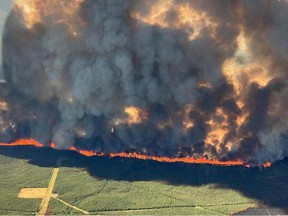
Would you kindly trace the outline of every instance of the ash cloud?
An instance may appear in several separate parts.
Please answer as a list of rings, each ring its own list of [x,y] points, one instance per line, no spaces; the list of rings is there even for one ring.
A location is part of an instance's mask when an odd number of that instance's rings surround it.
[[[60,1],[48,0],[37,5],[41,16],[31,27],[27,27],[21,7],[15,7],[6,24],[3,47],[4,72],[7,83],[1,90],[1,98],[6,107],[1,110],[1,138],[5,143],[19,138],[32,137],[47,145],[53,141],[59,149],[67,149],[74,145],[82,149],[87,149],[105,153],[130,152],[137,152],[150,155],[176,157],[204,155],[222,160],[233,160],[240,159],[247,163],[256,164],[278,160],[288,155],[287,94],[287,63],[288,5],[286,1],[242,0],[237,1],[179,0],[164,1],[146,0],[106,0]],[[79,1],[79,7],[71,17],[62,10]],[[62,6],[51,13],[40,13],[49,6]],[[126,107],[137,107],[136,111]],[[156,12],[161,14],[152,19]]]

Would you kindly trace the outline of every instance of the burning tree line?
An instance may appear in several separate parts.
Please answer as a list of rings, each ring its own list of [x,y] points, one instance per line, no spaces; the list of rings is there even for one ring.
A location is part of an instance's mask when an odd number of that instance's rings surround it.
[[[50,0],[17,0],[14,9],[7,21],[3,41],[3,59],[6,84],[1,90],[1,140],[7,143],[20,139],[23,144],[28,142],[22,139],[34,138],[35,143],[60,149],[75,149],[87,155],[104,155],[153,159],[158,161],[225,164],[267,165],[288,155],[287,132],[287,74],[288,42],[284,39],[288,32],[288,1],[242,0],[231,1],[185,0]]]

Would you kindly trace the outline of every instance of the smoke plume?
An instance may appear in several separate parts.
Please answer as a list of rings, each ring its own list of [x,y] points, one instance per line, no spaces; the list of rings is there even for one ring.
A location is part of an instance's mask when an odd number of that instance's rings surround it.
[[[7,143],[20,138],[30,137],[48,145],[53,141],[59,149],[68,149],[74,144],[77,148],[106,153],[133,152],[154,156],[179,157],[192,157],[205,156],[222,160],[240,160],[252,164],[259,164],[269,161],[279,160],[288,155],[288,91],[287,87],[288,49],[288,1],[252,0],[108,0],[18,0],[6,24],[3,42],[4,73],[7,84],[1,88],[1,139]]]

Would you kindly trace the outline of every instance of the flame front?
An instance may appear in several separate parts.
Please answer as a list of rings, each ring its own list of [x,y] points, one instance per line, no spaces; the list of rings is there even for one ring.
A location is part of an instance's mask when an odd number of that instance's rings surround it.
[[[178,163],[200,164],[208,164],[222,166],[241,166],[252,167],[248,164],[245,164],[244,162],[240,160],[234,161],[221,161],[213,159],[209,159],[205,157],[201,158],[193,158],[189,157],[183,158],[175,158],[163,157],[151,156],[140,154],[134,152],[130,153],[120,152],[122,153],[112,153],[108,154],[100,153],[93,151],[78,149],[73,146],[69,149],[72,151],[76,151],[81,154],[86,156],[89,157],[95,156],[104,157],[104,156],[113,158],[115,157],[130,158],[134,158],[142,160],[151,160],[160,162],[173,163],[180,162]],[[32,139],[21,139],[9,144],[7,143],[0,143],[0,147],[19,146],[29,146],[42,147],[46,146]],[[269,162],[267,162],[262,165],[258,165],[261,166],[266,167],[270,167],[272,164]],[[56,145],[52,142],[50,145],[51,148],[56,149]]]
[[[288,79],[287,73],[288,45],[283,38],[287,36],[288,6],[286,1],[265,2],[232,1],[231,2],[186,0],[131,0],[109,1],[67,0],[16,0],[14,18],[7,22],[7,31],[4,36],[3,51],[4,67],[7,84],[0,96],[0,131],[2,139],[8,142],[17,139],[21,139],[10,145],[31,144],[39,147],[43,145],[33,140],[21,140],[22,137],[31,137],[46,144],[52,142],[51,148],[68,149],[73,145],[72,150],[88,156],[104,155],[112,157],[130,157],[170,162],[205,163],[224,165],[257,165],[270,166],[271,162],[287,157],[288,147],[287,93]]]

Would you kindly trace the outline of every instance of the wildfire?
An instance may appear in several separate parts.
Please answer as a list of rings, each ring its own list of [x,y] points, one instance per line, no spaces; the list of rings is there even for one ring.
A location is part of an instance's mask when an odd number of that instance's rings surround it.
[[[229,132],[228,126],[229,128],[228,120],[228,116],[224,113],[222,109],[218,108],[216,111],[215,119],[210,119],[207,123],[210,127],[210,131],[207,136],[205,140],[205,143],[212,145],[216,147],[217,151],[220,151],[222,147],[218,146],[224,142],[225,135],[226,136]]]
[[[131,15],[134,19],[150,25],[154,25],[159,26],[162,28],[168,28],[185,30],[189,36],[189,40],[193,40],[199,37],[203,29],[207,28],[210,32],[211,36],[215,35],[216,31],[216,27],[217,25],[205,12],[193,9],[189,3],[180,3],[173,0],[161,0],[153,3],[149,7],[149,13],[144,15],[140,12],[135,11]]]
[[[241,94],[241,91],[246,88],[247,85],[254,82],[261,86],[266,86],[271,79],[272,79],[271,74],[267,69],[271,64],[269,59],[260,59],[255,56],[254,55],[251,44],[251,38],[247,35],[244,23],[240,23],[238,27],[239,33],[236,39],[237,48],[235,52],[233,57],[227,59],[222,66],[223,73],[228,79],[233,84],[237,94]],[[244,17],[243,7],[239,6],[238,14],[240,18]]]
[[[26,25],[28,29],[32,28],[35,23],[39,23],[41,20],[40,14],[38,10],[37,9],[37,1],[33,0],[17,0],[16,2],[16,6],[22,11],[23,17]]]
[[[140,109],[136,107],[130,106],[126,107],[125,108],[125,113],[127,113],[129,117],[128,120],[128,124],[138,124],[144,120],[145,119],[147,119],[147,115],[148,115],[145,111]]]
[[[245,136],[246,130],[249,132],[249,120],[253,113],[253,109],[249,109],[248,98],[251,84],[257,84],[259,88],[266,87],[274,77],[271,71],[275,63],[275,59],[272,59],[271,55],[263,55],[256,54],[255,37],[250,31],[244,18],[246,16],[244,6],[239,3],[235,12],[235,20],[227,23],[227,29],[231,25],[233,31],[226,31],[229,33],[223,37],[224,43],[222,43],[221,28],[220,20],[216,17],[218,12],[214,15],[208,8],[207,12],[196,3],[194,4],[190,1],[165,0],[149,1],[140,1],[136,3],[131,3],[128,8],[122,9],[119,6],[119,14],[118,13],[118,8],[112,10],[117,15],[117,19],[111,19],[105,18],[110,16],[110,10],[102,13],[106,16],[100,14],[99,17],[95,16],[92,21],[92,14],[97,14],[93,9],[90,15],[84,18],[88,25],[84,25],[80,12],[88,9],[80,6],[86,0],[16,0],[16,5],[15,9],[19,11],[20,16],[23,20],[24,27],[21,27],[33,32],[35,25],[40,24],[44,26],[48,33],[43,38],[48,38],[52,35],[50,29],[55,30],[54,26],[60,25],[64,35],[58,36],[65,39],[67,35],[74,39],[79,39],[80,44],[76,43],[75,52],[65,54],[58,56],[62,53],[62,49],[53,52],[49,49],[43,50],[47,46],[39,46],[40,51],[43,51],[45,57],[43,65],[48,68],[44,78],[47,82],[47,86],[52,86],[56,83],[61,83],[65,81],[63,92],[59,90],[55,91],[55,97],[66,106],[73,109],[79,104],[87,114],[83,115],[84,111],[72,113],[74,118],[63,119],[64,126],[68,121],[69,127],[68,133],[74,133],[75,137],[89,137],[89,134],[82,125],[82,115],[85,116],[84,124],[86,124],[86,117],[94,123],[93,116],[102,116],[109,129],[111,128],[111,133],[116,136],[121,135],[118,129],[123,126],[124,130],[126,126],[130,129],[134,126],[140,126],[134,128],[141,128],[142,123],[147,126],[145,123],[151,123],[151,128],[157,126],[151,133],[147,133],[149,136],[155,132],[156,136],[151,138],[152,142],[157,144],[169,139],[174,146],[183,144],[185,150],[187,146],[193,150],[195,143],[201,143],[204,150],[203,155],[209,155],[209,157],[196,157],[192,156],[183,158],[175,158],[151,156],[137,153],[121,153],[105,155],[94,151],[79,149],[73,146],[70,150],[75,151],[87,156],[107,156],[112,157],[135,158],[147,160],[153,160],[161,162],[175,162],[220,165],[226,166],[239,165],[244,165],[250,167],[245,162],[240,160],[232,161],[221,161],[210,157],[209,151],[213,150],[213,153],[217,152],[217,157],[223,153],[231,152],[236,149],[243,146],[238,142]],[[162,55],[162,45],[158,47],[151,44],[151,48],[147,46],[149,50],[155,49],[155,53],[152,57],[155,61],[155,71],[159,67],[163,73],[161,72],[159,78],[159,88],[155,88],[156,90],[160,89],[161,94],[165,94],[166,89],[169,94],[155,102],[156,105],[161,105],[166,113],[161,117],[153,119],[154,113],[152,109],[154,105],[154,100],[145,101],[148,107],[138,107],[125,104],[126,100],[122,102],[122,98],[117,105],[109,106],[115,108],[115,110],[111,108],[111,113],[97,110],[97,115],[92,111],[90,103],[86,106],[86,102],[76,100],[75,93],[68,88],[72,87],[75,89],[82,87],[85,79],[78,83],[78,77],[69,76],[79,71],[86,71],[76,65],[77,70],[70,66],[72,62],[77,62],[78,58],[82,60],[86,58],[86,55],[93,60],[103,55],[106,61],[107,56],[107,63],[111,64],[111,68],[117,68],[116,57],[123,51],[129,51],[129,64],[133,65],[135,73],[139,73],[133,82],[126,82],[130,85],[142,85],[142,77],[146,77],[146,74],[142,74],[138,68],[146,64],[144,58],[150,57],[147,51],[142,52],[133,49],[139,45],[139,50],[145,45],[144,40],[138,40],[138,33],[136,28],[133,28],[135,24],[141,26],[150,26],[149,29],[154,29],[154,26],[159,27],[156,31],[164,29],[163,34],[167,29],[175,31],[177,34],[171,34],[171,39],[176,36],[174,46],[178,48],[179,43],[179,52],[174,56]],[[44,145],[32,139],[22,139],[9,144],[0,142],[0,146],[24,146],[29,145],[39,147],[44,147]],[[58,61],[53,61],[54,58],[63,57],[63,70],[58,71],[68,71],[62,77],[62,72],[55,76],[55,80],[46,79],[47,72],[54,73],[54,66],[58,68]],[[122,81],[116,75],[115,82],[110,82],[110,76],[109,81],[101,83],[101,88],[105,89],[114,89],[109,86],[118,83],[122,87]],[[273,116],[272,110],[280,110],[280,102],[274,101],[269,105],[268,117]],[[94,31],[93,28],[99,25],[99,34],[95,40],[95,47],[86,46],[90,41],[94,41],[94,37],[90,37]],[[91,93],[94,91],[89,91],[83,88],[83,93],[87,93],[87,101],[97,101],[98,94]],[[9,110],[8,104],[0,102],[0,112]],[[126,47],[126,38],[128,40],[135,37],[135,45]],[[111,94],[113,99],[126,94],[118,94],[119,91],[111,90]],[[121,140],[124,146],[127,141],[127,148],[131,150],[130,140]],[[91,84],[97,81],[98,76],[86,76],[91,79]],[[16,133],[17,127],[17,123],[11,122],[10,126]],[[99,62],[95,61],[95,70],[91,70],[91,74],[98,73],[97,67]],[[123,42],[120,49],[113,48],[114,44],[118,44],[120,40]],[[61,48],[60,43],[56,43],[51,39],[51,43],[57,48]],[[266,162],[261,166],[266,167],[271,166],[271,162]],[[77,52],[77,47],[82,45],[82,39],[85,46]],[[212,64],[209,63],[210,57],[206,59],[205,56],[210,56],[210,52],[213,60]],[[184,92],[191,92],[191,97],[185,97]],[[181,43],[182,37],[178,40],[180,35],[185,35],[186,38]],[[59,111],[59,115],[64,113],[61,106],[57,111]],[[233,32],[231,40],[226,40],[230,34],[229,32]],[[57,147],[53,142],[49,147],[56,149]],[[223,52],[229,44],[229,53]],[[205,51],[204,44],[212,47]],[[159,45],[158,37],[155,37],[155,44]],[[15,73],[15,87],[17,84],[17,73]],[[67,47],[74,47],[70,40]],[[223,89],[219,88],[220,93],[218,99],[218,87],[222,87],[223,83]],[[100,133],[94,136],[101,136],[108,133]],[[176,87],[181,85],[185,86],[179,90]],[[150,59],[147,63],[147,68],[150,68]],[[144,93],[140,98],[144,100],[146,97]],[[118,104],[124,110],[117,110]],[[98,43],[103,44],[103,49],[97,45]],[[121,22],[117,23],[116,20],[124,18]],[[23,88],[30,88],[29,83],[27,86],[23,85]],[[205,40],[193,41],[203,37]],[[208,112],[204,110],[206,106],[209,106]],[[90,87],[87,82],[87,89],[93,88],[93,86]],[[38,84],[32,94],[38,90]],[[226,84],[233,87],[226,89]],[[201,50],[201,53],[198,55],[196,50]],[[125,82],[123,86],[124,91],[127,84]],[[141,5],[141,9],[137,9],[137,5]],[[132,21],[127,19],[127,13]],[[59,116],[55,117],[57,124]],[[124,25],[128,25],[129,28],[124,28]],[[116,27],[119,26],[119,30],[115,31]],[[213,68],[215,64],[216,68],[215,73]],[[195,65],[193,59],[195,52]],[[214,73],[208,78],[210,72]],[[105,2],[105,7],[110,7]],[[206,102],[211,99],[211,104]],[[22,71],[19,63],[19,71]],[[50,71],[50,65],[53,65],[52,69]],[[42,71],[38,67],[36,71]],[[179,74],[177,69],[180,65]],[[189,80],[186,85],[185,79]],[[95,125],[100,125],[98,124],[95,119]],[[12,60],[7,62],[13,64]],[[209,66],[206,67],[206,60]],[[0,118],[0,125],[3,123]],[[119,136],[120,139],[126,136]],[[123,12],[123,17],[119,16]],[[173,40],[168,40],[167,44]],[[254,135],[257,139],[258,134]],[[122,29],[125,29],[122,35]],[[189,46],[194,44],[198,46]],[[230,46],[233,53],[230,52]],[[37,119],[37,115],[35,115],[35,120]],[[97,7],[101,5],[95,4]],[[129,26],[132,22],[133,26]],[[67,98],[63,96],[67,94]],[[135,130],[135,134],[139,131]],[[105,72],[106,67],[103,67]],[[225,104],[228,100],[228,105]],[[277,121],[271,118],[272,121]],[[189,60],[191,54],[191,61]],[[53,130],[58,131],[57,128]],[[231,10],[233,9],[231,4]],[[88,65],[86,63],[82,65]],[[146,80],[150,81],[150,78]],[[231,107],[229,103],[231,101]],[[191,135],[193,139],[189,137]],[[104,38],[105,40],[99,39]],[[237,31],[238,33],[234,35]],[[183,78],[181,73],[183,73]],[[176,80],[174,84],[174,79]],[[171,134],[174,136],[169,136]]]
[[[189,112],[190,114],[193,110],[193,106],[191,105],[187,105],[184,110],[184,117],[183,124],[186,129],[188,129],[194,127],[194,124],[189,117]]]
[[[44,145],[40,143],[33,139],[20,139],[16,141],[8,144],[9,143],[0,143],[0,146],[27,146],[29,145],[37,147],[44,147]]]
[[[127,117],[125,118],[119,118],[115,119],[112,123],[115,127],[116,126],[120,124],[126,124],[131,125],[138,124],[147,119],[148,117],[148,113],[144,110],[141,109],[137,107],[132,106],[128,106],[124,108],[124,112],[126,113]],[[114,130],[114,128],[112,128],[112,133]]]
[[[221,161],[216,159],[212,159],[205,157],[196,157],[174,158],[164,157],[152,156],[136,153],[125,153],[125,152],[105,154],[101,153],[98,153],[94,151],[85,150],[81,149],[77,149],[77,148],[73,146],[69,149],[72,151],[76,151],[79,153],[88,157],[95,156],[103,157],[104,156],[113,158],[115,157],[130,158],[134,158],[142,160],[151,160],[160,162],[171,163],[177,163],[175,162],[194,164],[208,164],[222,166],[242,166],[251,167],[251,165],[247,164],[240,160],[230,161]],[[5,147],[14,146],[29,146],[42,147],[46,146],[33,139],[21,139],[11,143],[0,143],[0,146],[7,146]],[[262,165],[262,167],[269,167],[273,164],[271,162],[267,162]],[[56,145],[54,143],[50,143],[50,148],[56,149]]]
[[[49,17],[49,21],[51,25],[61,23],[66,24],[72,35],[77,35],[77,28],[83,24],[81,19],[75,14],[79,13],[79,9],[81,4],[85,0],[75,0],[71,1],[61,0],[52,0],[48,1],[38,0],[16,0],[16,8],[21,11],[25,25],[28,29],[32,29],[35,24],[39,23],[43,23],[43,17]]]

